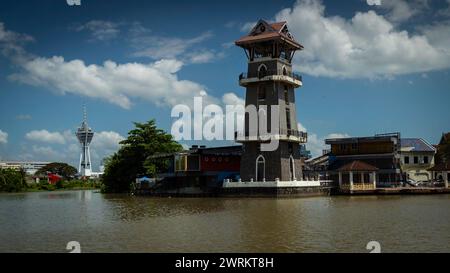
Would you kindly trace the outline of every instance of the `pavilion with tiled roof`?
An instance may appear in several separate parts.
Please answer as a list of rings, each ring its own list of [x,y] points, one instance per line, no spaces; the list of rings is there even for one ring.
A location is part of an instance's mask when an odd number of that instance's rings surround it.
[[[450,174],[450,163],[448,162],[445,162],[438,164],[427,170],[432,172],[432,175],[433,179],[440,180],[441,180],[445,183],[445,187],[449,188]]]
[[[362,161],[354,160],[340,167],[336,170],[339,175],[339,185],[341,189],[356,190],[372,190],[376,189],[376,173],[379,169],[372,165]]]

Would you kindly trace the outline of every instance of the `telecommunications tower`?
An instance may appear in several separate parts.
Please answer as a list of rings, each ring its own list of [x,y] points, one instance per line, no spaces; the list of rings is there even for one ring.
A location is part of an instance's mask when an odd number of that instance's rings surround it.
[[[76,135],[79,141],[81,146],[81,150],[79,166],[78,171],[79,175],[88,177],[91,176],[92,172],[91,159],[90,154],[90,150],[89,146],[92,140],[94,133],[92,129],[88,127],[87,120],[87,115],[86,108],[84,105],[83,110],[83,120],[81,126],[77,129]]]

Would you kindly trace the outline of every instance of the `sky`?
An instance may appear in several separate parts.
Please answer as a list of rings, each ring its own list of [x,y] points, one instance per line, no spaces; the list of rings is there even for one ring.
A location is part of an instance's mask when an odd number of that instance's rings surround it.
[[[115,152],[135,122],[144,122],[154,118],[158,126],[170,132],[173,121],[170,110],[177,104],[191,104],[194,96],[203,96],[207,101],[221,105],[242,103],[245,91],[238,83],[238,75],[247,69],[247,60],[243,50],[234,45],[234,41],[246,34],[260,18],[270,22],[286,21],[294,38],[304,46],[304,50],[297,52],[293,61],[294,70],[303,76],[303,86],[296,90],[297,117],[300,129],[308,132],[307,148],[316,156],[325,148],[324,139],[332,137],[363,136],[389,132],[400,132],[402,137],[423,138],[433,144],[438,142],[443,132],[450,131],[450,0],[361,0],[329,1],[309,0],[287,1],[155,1],[81,0],[81,5],[68,5],[66,0],[4,1],[0,8],[0,160],[64,161],[77,167],[80,149],[74,134],[81,122],[83,105],[87,108],[89,125],[96,131],[91,148],[94,170],[100,165],[103,158]],[[182,141],[184,145],[203,144],[208,146],[233,145],[232,141]]]

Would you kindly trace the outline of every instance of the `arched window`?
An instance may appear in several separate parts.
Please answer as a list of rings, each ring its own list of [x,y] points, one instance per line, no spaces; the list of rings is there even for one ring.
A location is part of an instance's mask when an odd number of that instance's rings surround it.
[[[292,181],[296,180],[295,173],[295,162],[293,156],[291,155],[289,159],[289,166],[290,176],[290,180]]]
[[[282,71],[283,75],[286,76],[288,75],[287,70],[285,66],[283,66]]]
[[[262,78],[266,76],[267,76],[267,68],[265,64],[261,64],[258,68],[258,78]]]
[[[264,85],[260,85],[258,88],[258,100],[259,104],[264,104],[264,103],[266,99],[266,89]]]
[[[261,155],[259,155],[256,160],[256,181],[263,181],[265,178],[265,158]]]

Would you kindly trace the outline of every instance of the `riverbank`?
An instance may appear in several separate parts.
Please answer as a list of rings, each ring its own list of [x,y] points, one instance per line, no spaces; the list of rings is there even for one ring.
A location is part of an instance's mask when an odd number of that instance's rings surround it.
[[[0,191],[0,193],[12,193],[35,192],[41,192],[64,191],[88,190],[100,190],[103,185],[99,182],[93,181],[75,180],[70,181],[60,181],[55,184],[51,184],[46,182],[36,183],[30,183],[23,186],[19,188],[14,188],[14,190],[6,191]]]
[[[422,195],[445,194],[450,194],[450,188],[442,188],[420,187],[401,187],[397,188],[380,188],[368,190],[355,190],[343,189],[337,190],[332,194],[337,195]]]

